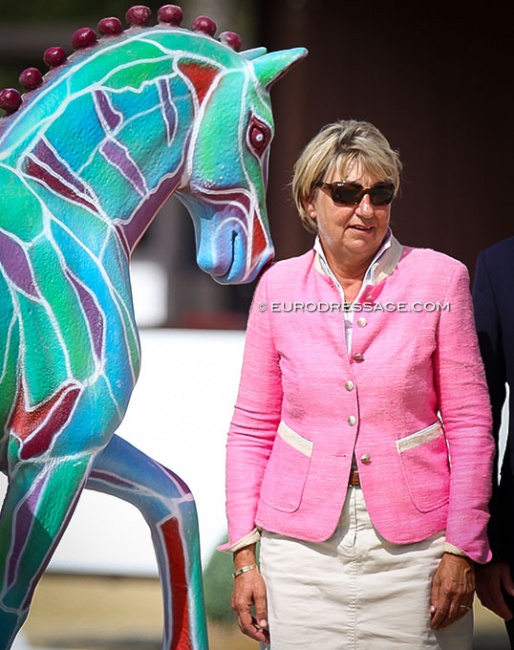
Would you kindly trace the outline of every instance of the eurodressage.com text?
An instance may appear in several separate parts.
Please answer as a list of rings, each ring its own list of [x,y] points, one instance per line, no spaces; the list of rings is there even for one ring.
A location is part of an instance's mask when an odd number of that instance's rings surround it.
[[[411,303],[407,302],[356,302],[352,303],[330,302],[307,302],[286,301],[282,302],[271,302],[269,303],[261,302],[257,304],[258,311],[263,312],[269,311],[273,313],[295,313],[299,312],[312,313],[339,313],[343,312],[366,313],[370,313],[383,312],[387,313],[396,312],[404,313],[417,312],[448,312],[452,309],[450,303],[433,302],[429,301],[425,302],[416,301]]]

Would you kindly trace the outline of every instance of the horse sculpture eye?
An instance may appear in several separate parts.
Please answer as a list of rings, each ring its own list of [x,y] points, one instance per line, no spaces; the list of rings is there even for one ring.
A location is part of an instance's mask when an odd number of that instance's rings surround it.
[[[268,126],[255,117],[252,117],[248,129],[248,142],[253,152],[259,157],[264,153],[271,139],[271,133]]]

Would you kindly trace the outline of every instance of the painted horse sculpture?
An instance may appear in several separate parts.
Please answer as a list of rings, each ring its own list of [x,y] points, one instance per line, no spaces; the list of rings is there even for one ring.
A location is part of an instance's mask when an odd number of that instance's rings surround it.
[[[26,94],[8,88],[0,93],[0,105],[7,113],[0,121],[0,468],[10,479],[0,518],[0,650],[10,648],[29,611],[33,593],[85,487],[115,495],[139,507],[151,530],[162,583],[165,619],[163,649],[200,650],[208,648],[203,601],[196,510],[190,491],[180,478],[114,434],[126,410],[139,371],[140,348],[131,295],[129,268],[130,255],[163,203],[176,191],[194,220],[198,265],[220,283],[249,282],[273,256],[265,205],[268,152],[274,129],[269,94],[270,85],[307,53],[301,48],[269,54],[262,48],[239,53],[240,37],[228,31],[215,40],[216,25],[206,17],[197,18],[191,31],[180,28],[181,9],[170,4],[159,9],[157,25],[149,26],[151,11],[143,6],[132,7],[126,15],[128,30],[115,18],[99,22],[100,39],[87,27],[73,34],[74,54],[67,60],[62,48],[49,48],[44,57],[51,70],[44,77],[33,67],[19,75]]]

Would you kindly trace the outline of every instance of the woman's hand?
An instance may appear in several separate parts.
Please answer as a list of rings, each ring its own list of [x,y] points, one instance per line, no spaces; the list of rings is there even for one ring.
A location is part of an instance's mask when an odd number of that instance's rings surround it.
[[[239,627],[244,634],[259,642],[269,643],[269,636],[267,618],[266,589],[264,581],[258,569],[254,568],[241,574],[234,578],[234,584],[232,593],[231,606],[236,616]],[[244,548],[234,554],[234,566],[236,572],[244,566],[251,566],[256,564],[255,545]],[[251,607],[255,605],[255,617],[252,616]]]
[[[465,557],[444,553],[432,581],[430,613],[432,618],[431,625],[434,629],[441,629],[447,626],[466,615],[472,609],[475,587],[474,565],[472,561]]]

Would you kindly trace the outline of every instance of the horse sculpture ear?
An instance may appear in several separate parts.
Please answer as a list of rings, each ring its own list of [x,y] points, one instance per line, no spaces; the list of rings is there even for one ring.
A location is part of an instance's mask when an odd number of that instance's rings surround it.
[[[268,50],[264,47],[257,47],[252,49],[251,49],[240,52],[240,55],[248,60],[253,60],[266,54]]]
[[[281,77],[296,63],[307,55],[307,50],[304,48],[296,48],[292,49],[266,54],[257,58],[252,61],[255,71],[257,77],[263,86],[267,88],[271,86],[275,81]]]

